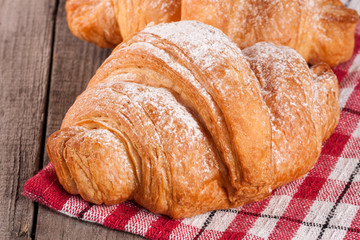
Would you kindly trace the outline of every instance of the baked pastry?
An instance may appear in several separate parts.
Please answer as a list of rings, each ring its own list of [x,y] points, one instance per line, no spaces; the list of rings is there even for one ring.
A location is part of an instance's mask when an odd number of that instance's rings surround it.
[[[331,66],[335,66],[350,59],[354,48],[354,40],[355,30],[359,17],[356,11],[345,7],[340,0],[279,0],[271,1],[255,0],[237,1],[189,0],[182,0],[182,19],[203,21],[202,22],[219,28],[226,34],[242,49],[261,41],[268,41],[278,44],[288,46],[296,50],[309,63],[314,64],[325,62]]]
[[[181,0],[133,0],[129,1],[123,0],[67,0],[66,4],[66,8],[68,25],[72,33],[81,39],[95,43],[100,47],[114,48],[124,39],[129,38],[132,34],[144,29],[148,25],[153,25],[161,23],[176,21],[180,20],[181,16]]]
[[[321,151],[321,144],[333,131],[339,119],[338,88],[336,77],[327,64],[316,65],[309,69],[303,58],[292,49],[267,43],[258,43],[242,51],[218,29],[196,21],[182,21],[149,27],[118,46],[98,70],[86,89],[76,100],[65,116],[60,130],[50,136],[47,143],[47,150],[60,182],[67,192],[81,195],[85,200],[98,204],[114,204],[131,199],[153,212],[168,215],[174,218],[188,217],[208,211],[235,207],[265,198],[276,188],[301,177],[313,167]]]
[[[346,61],[351,57],[354,46],[354,37],[355,29],[358,19],[358,15],[356,11],[345,7],[339,0],[277,0],[272,1],[250,0],[229,0],[225,1],[203,0],[161,0],[151,1],[91,0],[68,0],[66,4],[68,23],[69,27],[74,34],[80,38],[94,43],[101,47],[114,47],[133,33],[140,31],[148,25],[153,25],[158,23],[185,20],[197,20],[216,27],[220,29],[226,34],[242,49],[261,41],[269,41],[277,44],[289,46],[299,52],[306,60],[312,64],[323,62],[333,66]]]

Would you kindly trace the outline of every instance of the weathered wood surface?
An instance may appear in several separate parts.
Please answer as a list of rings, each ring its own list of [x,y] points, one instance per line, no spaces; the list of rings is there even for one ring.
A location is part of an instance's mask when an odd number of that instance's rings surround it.
[[[101,49],[77,39],[68,30],[64,8],[65,0],[0,0],[0,134],[0,151],[1,155],[0,180],[0,239],[137,239],[141,238],[134,235],[108,229],[96,224],[83,222],[54,212],[45,207],[35,204],[21,195],[24,183],[49,161],[45,152],[45,140],[50,134],[58,129],[67,110],[75,100],[76,96],[84,90],[88,81],[105,58],[110,54],[110,50]]]
[[[52,133],[59,129],[63,118],[68,109],[73,103],[75,99],[86,87],[88,82],[102,62],[110,55],[111,51],[108,49],[100,49],[93,44],[87,43],[78,39],[72,35],[67,26],[65,7],[65,0],[60,0],[56,17],[56,22],[52,63],[48,110],[46,133],[46,138]],[[127,233],[109,229],[96,224],[85,222],[59,214],[40,205],[38,213],[35,239],[142,239],[141,237]],[[49,160],[47,154],[44,152],[44,166],[48,164]]]
[[[34,213],[34,203],[24,198],[21,194],[25,181],[36,173],[40,159],[44,127],[44,116],[47,94],[47,89],[52,40],[52,32],[54,24],[53,17],[56,0],[1,0],[0,5],[0,101],[0,152],[1,156],[0,179],[0,239],[29,239],[31,235]]]

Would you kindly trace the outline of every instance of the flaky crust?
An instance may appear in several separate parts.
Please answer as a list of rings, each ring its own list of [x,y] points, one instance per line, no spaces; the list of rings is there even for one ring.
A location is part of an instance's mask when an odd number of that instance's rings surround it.
[[[354,37],[355,29],[358,19],[358,15],[356,11],[345,7],[339,0],[273,0],[269,1],[257,0],[153,0],[142,1],[138,0],[127,1],[122,0],[68,0],[66,4],[68,23],[69,27],[74,34],[80,38],[94,43],[101,47],[108,47],[112,48],[135,33],[143,29],[148,25],[183,20],[196,20],[217,27],[230,37],[241,49],[251,46],[258,42],[265,41],[291,47],[301,54],[304,59],[312,64],[324,62],[332,66],[337,65],[350,59],[354,46]]]
[[[317,64],[321,62],[325,62],[331,66],[335,66],[350,59],[354,46],[354,35],[357,22],[359,17],[356,11],[345,7],[340,0],[280,0],[264,1],[260,0],[232,1],[194,0],[182,0],[182,19],[202,21],[203,22],[219,28],[233,40],[242,49],[261,41],[269,41],[276,44],[288,46],[296,50],[308,62],[312,64]]]
[[[73,34],[81,39],[92,42],[101,47],[113,48],[123,40],[129,38],[132,34],[142,30],[149,25],[154,25],[161,23],[176,21],[180,20],[181,0],[129,0],[67,0],[66,4],[66,8],[68,25]]]
[[[183,21],[178,23],[163,24],[147,28],[118,46],[98,70],[86,89],[77,99],[66,115],[60,130],[49,137],[47,145],[48,154],[54,165],[61,184],[68,192],[81,195],[85,200],[100,204],[113,204],[132,199],[149,210],[176,218],[188,217],[208,211],[235,207],[265,198],[277,187],[301,177],[312,168],[319,156],[322,142],[332,133],[339,119],[338,92],[337,79],[326,63],[309,68],[303,58],[292,49],[267,43],[259,43],[242,51],[220,31],[210,26],[198,22]]]

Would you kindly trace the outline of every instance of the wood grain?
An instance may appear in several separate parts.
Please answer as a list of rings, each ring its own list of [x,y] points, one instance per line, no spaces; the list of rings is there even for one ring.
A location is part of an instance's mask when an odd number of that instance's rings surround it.
[[[89,80],[94,74],[96,70],[111,52],[109,49],[102,49],[98,48],[93,44],[87,43],[78,39],[72,35],[67,26],[65,8],[65,0],[61,0],[58,9],[58,13],[56,17],[56,23],[54,45],[54,50],[49,97],[48,115],[46,133],[46,138],[52,133],[60,128],[61,122],[68,109],[73,103],[75,99],[86,87]],[[36,232],[36,239],[142,239],[141,237],[127,233],[113,230],[104,227],[97,224],[85,222],[59,214],[50,210],[46,207],[40,206],[38,213]],[[44,160],[44,166],[50,161],[45,153]]]
[[[55,0],[9,0],[0,2],[0,53],[1,57],[0,64],[0,143],[1,162],[0,173],[0,239],[29,239],[31,234],[34,210],[34,204],[21,195],[25,181],[37,172],[41,151],[41,145],[44,128],[44,113],[46,101],[50,59],[51,55],[52,33],[54,25],[53,13],[55,8]]]

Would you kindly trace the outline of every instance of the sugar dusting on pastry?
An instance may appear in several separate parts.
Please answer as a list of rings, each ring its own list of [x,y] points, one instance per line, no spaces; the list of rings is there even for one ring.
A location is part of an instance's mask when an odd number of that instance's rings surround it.
[[[215,107],[212,102],[211,97],[209,94],[204,88],[195,78],[192,72],[184,66],[182,65],[170,56],[170,54],[158,47],[156,47],[150,43],[146,42],[138,42],[140,43],[135,43],[130,46],[133,49],[141,49],[142,51],[146,51],[152,54],[167,63],[170,68],[178,73],[184,78],[191,82],[191,83],[198,91],[202,93],[202,97],[206,98],[213,106],[210,108],[215,109]]]
[[[151,142],[158,142],[162,145],[163,151],[170,155],[175,154],[176,159],[178,159],[177,164],[182,164],[181,159],[186,158],[186,154],[197,155],[197,159],[205,168],[209,164],[213,165],[214,153],[214,147],[208,137],[204,134],[204,130],[184,106],[182,106],[170,92],[164,88],[156,88],[145,86],[130,82],[113,82],[100,84],[96,87],[87,90],[78,100],[84,107],[91,105],[91,107],[100,113],[106,111],[106,106],[115,104],[120,109],[125,112],[130,100],[133,109],[136,106],[147,117],[141,119],[144,130],[151,125],[156,129],[156,135],[147,135],[152,138]],[[67,115],[68,121],[77,122],[83,117],[76,112],[69,111]],[[202,148],[202,155],[194,153]],[[130,117],[128,121],[133,121]],[[101,137],[106,137],[106,135],[101,135]],[[187,151],[192,148],[191,152]]]
[[[296,165],[313,158],[320,147],[321,142],[326,136],[325,132],[333,131],[334,126],[334,122],[337,122],[337,113],[338,105],[335,101],[336,97],[337,87],[336,78],[327,65],[315,66],[315,70],[310,70],[302,57],[292,49],[288,47],[261,42],[242,51],[248,60],[260,83],[262,90],[262,94],[269,109],[272,131],[272,155],[277,167],[292,162]],[[330,120],[328,115],[331,115],[334,120]],[[329,126],[325,131],[324,126]],[[313,72],[317,71],[319,76]]]
[[[230,41],[228,37],[219,30],[213,27],[205,25],[195,21],[182,21],[181,23],[176,22],[171,25],[165,24],[160,24],[143,30],[143,32],[148,32],[159,36],[164,39],[168,40],[180,47],[188,47],[192,49],[188,53],[195,63],[203,67],[202,68],[210,70],[223,59],[228,58],[230,54],[234,57],[238,57],[237,55],[233,55],[238,51],[230,51],[233,49],[237,49],[237,47],[234,43]],[[186,24],[182,23],[186,22]]]
[[[153,212],[164,214],[177,218],[191,216],[215,209],[237,207],[246,203],[264,199],[274,189],[304,175],[315,163],[319,155],[322,141],[333,131],[338,119],[336,78],[329,68],[316,67],[310,71],[305,61],[292,50],[266,43],[258,44],[241,52],[224,34],[212,27],[196,22],[180,22],[171,24],[149,27],[116,49],[105,63],[100,67],[86,91],[79,96],[66,115],[60,131],[71,135],[68,152],[72,154],[71,162],[66,160],[67,154],[52,154],[64,151],[60,148],[49,154],[52,161],[70,164],[80,194],[87,200],[98,203],[102,201],[110,204],[132,199]],[[106,170],[100,161],[113,157],[118,158],[119,153],[126,164],[106,163],[115,169]],[[97,185],[87,184],[91,182],[101,183],[106,173],[111,173],[110,182],[103,182],[106,191],[99,190]],[[83,156],[102,167],[89,169],[81,160]],[[49,146],[61,146],[64,139],[55,137],[49,139]],[[95,152],[100,142],[104,142],[104,151]],[[111,190],[115,181],[120,184],[115,193]],[[118,149],[112,149],[111,144],[121,144]],[[82,141],[83,136],[90,136],[87,142]],[[103,194],[111,199],[98,198]],[[116,179],[116,174],[121,174],[122,179]],[[126,154],[122,151],[122,147],[126,147]],[[60,176],[66,178],[73,178],[67,175]],[[129,166],[132,171],[126,171]]]

